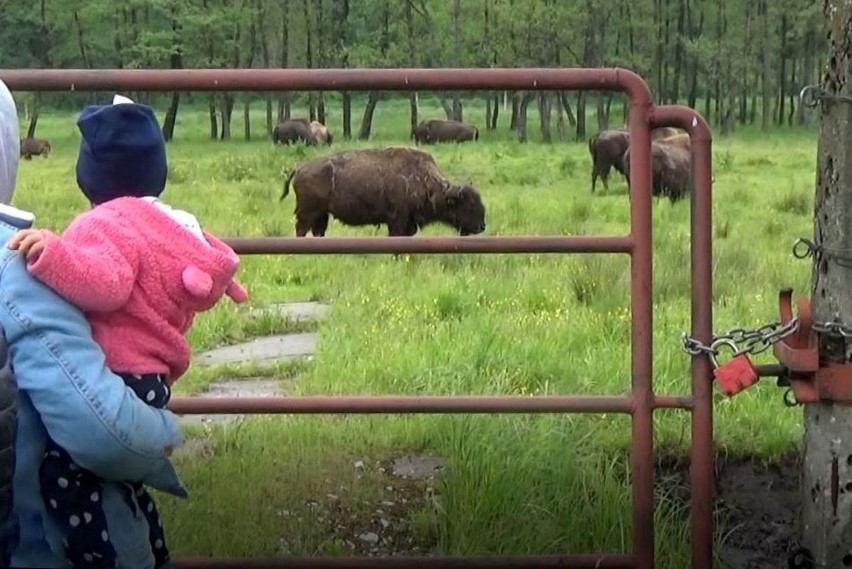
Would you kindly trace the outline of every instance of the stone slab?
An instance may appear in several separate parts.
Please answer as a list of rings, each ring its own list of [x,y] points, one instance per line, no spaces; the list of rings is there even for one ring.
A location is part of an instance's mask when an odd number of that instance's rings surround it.
[[[278,303],[250,310],[249,314],[253,316],[273,315],[280,316],[295,321],[299,322],[320,320],[325,317],[330,309],[329,305],[323,303],[311,301],[307,302]]]
[[[193,359],[197,365],[213,365],[262,362],[272,363],[291,360],[312,355],[315,349],[317,336],[315,332],[295,334],[278,335],[256,338],[244,343],[216,348],[198,355]]]

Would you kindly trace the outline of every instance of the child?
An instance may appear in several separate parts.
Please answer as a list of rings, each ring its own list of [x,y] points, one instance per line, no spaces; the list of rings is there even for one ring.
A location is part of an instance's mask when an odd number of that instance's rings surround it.
[[[196,313],[212,308],[225,293],[236,302],[244,302],[247,293],[234,279],[240,259],[227,245],[201,229],[193,215],[169,207],[158,200],[167,179],[167,164],[163,137],[152,109],[116,95],[112,105],[85,107],[77,123],[83,137],[77,163],[77,184],[94,208],[74,219],[61,237],[47,230],[26,229],[13,236],[8,246],[26,257],[29,272],[83,311],[91,324],[94,340],[103,348],[108,366],[146,403],[161,408],[168,403],[171,385],[188,369],[190,350],[185,335]],[[116,567],[118,562],[100,505],[101,479],[77,465],[63,449],[49,440],[40,471],[40,483],[49,514],[67,532],[66,555],[74,567]],[[155,505],[141,483],[127,483],[128,507],[147,517],[156,569],[171,565]]]

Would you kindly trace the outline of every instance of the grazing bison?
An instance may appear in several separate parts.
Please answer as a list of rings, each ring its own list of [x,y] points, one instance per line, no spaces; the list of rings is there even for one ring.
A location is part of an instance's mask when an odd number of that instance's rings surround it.
[[[588,145],[592,161],[592,193],[595,192],[597,178],[600,177],[603,183],[604,189],[608,191],[608,178],[611,167],[615,169],[626,178],[627,174],[623,167],[624,163],[622,159],[629,146],[629,132],[624,129],[619,130],[602,130],[590,139]],[[651,130],[651,137],[652,141],[680,135],[678,130],[666,127]]]
[[[316,136],[312,133],[311,123],[306,119],[285,119],[277,124],[273,130],[272,136],[274,145],[281,143],[289,145],[292,142],[300,140],[304,142],[309,146],[313,146],[317,144]]]
[[[652,177],[652,196],[667,196],[673,203],[688,195],[691,187],[691,155],[689,151],[680,146],[673,144],[667,144],[660,141],[654,141],[651,145]],[[623,157],[622,167],[626,173],[628,187],[630,183],[629,174],[629,161],[630,153],[629,148]]]
[[[317,121],[310,121],[310,127],[311,131],[315,138],[318,144],[325,144],[331,147],[333,139],[333,136],[330,130],[323,124]]]
[[[411,135],[414,139],[416,144],[424,143],[426,144],[444,142],[462,142],[478,140],[479,132],[477,127],[453,120],[431,119],[427,119],[418,124],[412,131]]]
[[[670,127],[660,127],[662,128],[653,129],[651,133],[651,137],[652,141],[657,140],[663,139],[675,136],[681,133],[678,129]]]
[[[471,184],[455,185],[446,179],[430,154],[413,148],[391,147],[383,149],[365,149],[341,152],[308,161],[289,174],[284,184],[280,201],[288,195],[291,179],[296,197],[296,235],[303,238],[309,230],[315,236],[320,237],[325,235],[330,215],[346,225],[353,226],[387,224],[389,236],[412,236],[425,226],[438,222],[454,227],[461,235],[479,234],[485,230],[485,208],[478,193]]]
[[[36,138],[25,138],[20,140],[20,156],[27,160],[31,160],[33,155],[41,155],[45,158],[47,158],[51,151],[51,146],[48,140]]]
[[[680,133],[673,136],[664,138],[658,139],[658,142],[665,144],[673,145],[682,148],[687,151],[690,151],[691,145],[690,137],[688,133]]]

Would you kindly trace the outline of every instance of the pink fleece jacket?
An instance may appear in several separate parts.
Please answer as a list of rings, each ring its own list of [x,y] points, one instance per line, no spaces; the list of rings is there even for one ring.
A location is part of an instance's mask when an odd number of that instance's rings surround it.
[[[44,229],[44,249],[36,260],[28,265],[29,271],[37,278],[84,312],[92,326],[93,337],[105,352],[107,365],[116,373],[164,373],[169,386],[189,368],[190,348],[185,336],[197,312],[211,309],[225,293],[238,303],[246,299],[246,291],[234,278],[241,260],[226,244],[204,231],[209,247],[153,204],[137,198],[126,197],[109,201],[77,217],[60,237]]]

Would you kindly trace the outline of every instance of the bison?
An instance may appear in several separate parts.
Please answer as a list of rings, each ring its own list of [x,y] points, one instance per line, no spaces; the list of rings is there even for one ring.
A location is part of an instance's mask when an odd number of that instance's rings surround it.
[[[665,144],[674,145],[682,148],[687,151],[690,151],[691,147],[691,142],[690,137],[688,133],[680,133],[669,137],[658,139],[658,142]]]
[[[672,137],[681,133],[678,129],[670,127],[661,127],[652,130],[651,135],[651,140],[658,140]]]
[[[456,120],[428,119],[418,124],[412,131],[411,135],[416,144],[425,144],[445,142],[456,142],[477,141],[479,137],[479,132],[477,127]]]
[[[51,151],[51,146],[48,140],[36,138],[25,138],[20,140],[20,156],[27,160],[31,160],[33,155],[40,155],[47,159]]]
[[[592,161],[592,193],[595,192],[597,178],[600,177],[603,183],[604,189],[608,191],[608,178],[611,168],[614,167],[624,176],[621,158],[629,146],[629,133],[624,130],[604,130],[593,136],[589,141],[588,146]]]
[[[600,177],[603,183],[604,189],[608,191],[608,178],[611,167],[615,169],[626,178],[627,174],[623,167],[624,163],[622,159],[629,146],[629,132],[624,129],[619,130],[602,130],[590,139],[588,145],[592,161],[592,193],[595,192],[597,178]],[[652,141],[680,135],[678,130],[667,127],[652,129],[651,136]]]
[[[274,145],[281,143],[289,145],[292,142],[300,140],[304,142],[309,146],[313,146],[317,144],[317,139],[312,130],[310,122],[306,119],[285,119],[277,124],[273,130],[272,137]]]
[[[331,147],[333,139],[333,136],[330,130],[323,124],[317,121],[311,121],[309,126],[318,144],[325,144]]]
[[[689,151],[680,146],[673,144],[668,144],[658,140],[651,143],[652,179],[652,196],[667,196],[673,203],[689,195],[691,184],[691,155]],[[630,153],[629,149],[623,156],[622,167],[625,171],[628,185],[630,184],[629,171],[629,163]]]
[[[463,236],[482,233],[485,229],[485,208],[478,192],[471,184],[457,185],[448,181],[440,171],[432,156],[425,152],[410,147],[391,147],[383,149],[365,149],[341,152],[316,158],[303,164],[288,175],[279,202],[288,195],[291,181],[296,198],[296,235],[303,238],[309,230],[314,236],[321,237],[325,235],[330,215],[348,226],[377,225],[387,224],[389,236],[412,236],[425,226],[437,222],[453,227]]]

